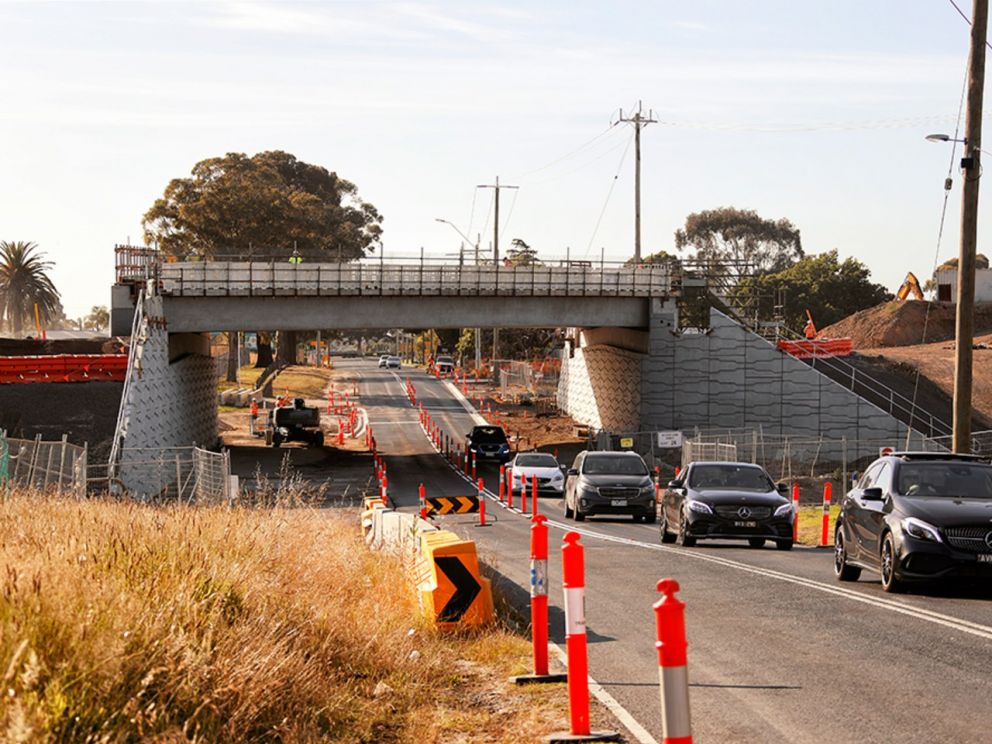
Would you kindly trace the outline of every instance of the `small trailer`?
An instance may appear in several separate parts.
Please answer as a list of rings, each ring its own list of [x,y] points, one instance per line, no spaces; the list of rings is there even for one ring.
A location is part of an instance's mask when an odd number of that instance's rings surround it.
[[[274,447],[279,447],[283,442],[294,441],[306,442],[309,446],[318,447],[324,446],[324,434],[320,427],[320,413],[318,408],[306,406],[303,398],[294,398],[292,407],[279,407],[272,409],[269,413],[269,424],[266,430],[266,443]]]

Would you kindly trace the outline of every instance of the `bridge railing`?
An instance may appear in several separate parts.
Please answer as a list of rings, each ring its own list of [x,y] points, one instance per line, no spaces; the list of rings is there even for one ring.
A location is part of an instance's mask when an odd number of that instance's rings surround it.
[[[160,263],[155,273],[162,294],[176,296],[349,296],[356,295],[399,296],[437,295],[580,296],[652,297],[668,295],[672,286],[668,268],[659,265],[617,266],[536,265],[532,266],[465,265],[423,262],[414,264],[382,262],[310,263],[205,260]]]

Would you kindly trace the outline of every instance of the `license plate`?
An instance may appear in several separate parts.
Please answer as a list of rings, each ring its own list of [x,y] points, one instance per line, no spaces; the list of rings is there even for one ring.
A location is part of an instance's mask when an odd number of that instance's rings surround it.
[[[752,528],[757,527],[757,521],[735,521],[734,524],[735,527],[748,528]]]
[[[611,506],[618,507],[626,507],[628,503],[626,499],[611,499]]]
[[[977,561],[981,563],[992,563],[992,554],[977,554]]]

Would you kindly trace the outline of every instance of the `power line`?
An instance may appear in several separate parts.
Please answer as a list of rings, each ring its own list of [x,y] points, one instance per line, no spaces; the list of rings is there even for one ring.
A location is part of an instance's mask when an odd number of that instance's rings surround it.
[[[952,6],[957,12],[965,21],[969,26],[972,25],[972,21],[961,9],[953,0],[948,0]],[[986,41],[986,46],[992,50],[992,43]]]
[[[494,184],[487,184],[479,185],[478,188],[489,188],[494,190],[494,197],[493,201],[494,207],[494,221],[493,254],[494,265],[499,261],[499,207],[500,191],[503,189],[519,189],[519,186],[500,184],[498,175]]]
[[[611,132],[616,126],[618,121],[610,124],[607,128],[599,133],[576,148],[565,154],[541,166],[517,175],[518,180],[537,172],[547,169],[577,154]]]
[[[513,198],[510,205],[507,216],[503,224],[502,230],[505,234],[507,231],[508,225],[513,213],[519,190],[514,190],[513,194]]]
[[[607,194],[599,215],[584,256],[588,256],[599,229],[607,207],[618,179],[630,147],[633,141],[633,137],[628,141],[621,158]]]
[[[618,122],[633,124],[635,132],[635,233],[634,259],[635,263],[639,263],[641,259],[641,214],[640,210],[641,198],[641,156],[640,135],[641,129],[652,123],[657,123],[652,110],[649,110],[647,116],[643,116],[641,103],[639,100],[637,111],[631,116],[625,118],[621,108]]]

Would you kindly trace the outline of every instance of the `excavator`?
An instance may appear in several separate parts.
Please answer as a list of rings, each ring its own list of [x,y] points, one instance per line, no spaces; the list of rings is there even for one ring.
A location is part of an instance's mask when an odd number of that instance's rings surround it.
[[[903,283],[899,288],[896,294],[897,299],[901,301],[905,301],[911,292],[915,300],[924,301],[924,295],[920,284],[914,273],[908,272]]]

